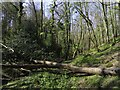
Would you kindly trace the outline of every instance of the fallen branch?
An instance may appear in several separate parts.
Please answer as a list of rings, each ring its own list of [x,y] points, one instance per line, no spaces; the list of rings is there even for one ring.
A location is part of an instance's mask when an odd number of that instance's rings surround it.
[[[43,61],[39,61],[40,64],[31,64],[17,65],[4,65],[6,64],[0,65],[1,66],[4,68],[24,68],[29,69],[44,68],[53,68],[66,69],[72,71],[74,73],[85,73],[92,74],[107,75],[120,75],[120,68],[115,68],[111,69],[107,68],[93,67],[79,67],[68,64],[56,63],[57,62]]]
[[[0,44],[0,45],[9,50],[10,51],[14,52],[14,50],[12,48],[8,47],[5,45],[1,43]]]
[[[1,74],[0,72],[0,76],[2,76],[2,78],[7,78],[12,79],[10,76],[4,73]]]

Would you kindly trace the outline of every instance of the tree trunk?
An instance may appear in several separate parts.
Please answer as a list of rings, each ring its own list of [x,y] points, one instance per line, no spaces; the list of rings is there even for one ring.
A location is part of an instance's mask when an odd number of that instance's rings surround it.
[[[113,42],[115,42],[115,30],[114,21],[115,23],[114,18],[114,11],[112,11],[110,12],[111,18],[112,30],[112,32]],[[113,5],[112,8],[113,9],[114,9]]]
[[[54,18],[55,6],[56,4],[54,0],[53,5],[51,11],[52,16],[51,17],[51,31],[50,29],[51,35],[51,42],[52,48],[53,50],[56,43],[55,30],[55,16]]]
[[[41,1],[41,5],[40,16],[40,32],[43,32],[43,0]]]
[[[66,34],[65,32],[66,37],[64,38],[66,38],[65,40],[66,44],[65,42],[65,49],[66,47],[65,52],[65,60],[68,60],[69,56],[70,48],[70,3],[69,2],[65,2],[65,30]]]
[[[118,14],[119,18],[118,24],[120,21],[120,0],[118,4],[119,9],[118,13],[119,11],[119,16]],[[119,37],[120,35],[120,25],[117,26],[119,27],[118,31]]]
[[[91,20],[90,21],[89,17],[84,14],[83,11],[76,6],[75,7],[76,9],[79,13],[85,20],[87,24],[89,31],[91,29],[94,37],[95,43],[92,39],[91,37],[91,39],[95,45],[95,47],[97,50],[98,51],[99,51],[97,38],[95,34],[95,32],[92,24],[93,24]]]
[[[23,2],[19,2],[19,6],[18,17],[18,30],[22,29],[21,28],[21,24],[22,16],[23,15],[22,11],[24,7],[23,6]]]
[[[105,24],[106,28],[107,38],[107,42],[110,43],[110,39],[109,30],[108,22],[107,15],[107,7],[108,6],[104,5],[103,1],[101,4],[102,4],[103,11]]]
[[[101,68],[97,67],[99,68],[93,67],[79,67],[68,64],[63,64],[54,62],[44,61],[38,61],[36,60],[33,62],[38,63],[40,64],[31,64],[17,65],[4,65],[6,64],[0,65],[1,66],[4,68],[25,68],[29,69],[42,68],[53,68],[66,69],[72,71],[74,73],[85,73],[92,74],[107,75],[120,75],[120,68],[116,68],[110,69],[108,68],[104,69],[106,68]]]
[[[32,3],[34,11],[35,17],[36,27],[38,28],[39,27],[38,24],[37,12],[35,6],[34,2],[32,0]]]

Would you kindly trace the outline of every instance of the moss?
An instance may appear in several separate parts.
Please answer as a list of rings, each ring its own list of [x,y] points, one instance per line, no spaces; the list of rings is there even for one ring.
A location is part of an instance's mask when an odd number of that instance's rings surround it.
[[[74,65],[81,66],[82,61],[84,57],[82,54],[81,56],[79,56],[72,61],[71,64]]]
[[[92,65],[100,63],[100,60],[96,58],[96,57],[89,54],[85,55],[78,56],[75,60],[74,58],[73,62],[71,62],[72,65],[81,66],[85,65],[92,66]]]
[[[112,62],[110,62],[106,64],[106,67],[112,67],[113,66]]]

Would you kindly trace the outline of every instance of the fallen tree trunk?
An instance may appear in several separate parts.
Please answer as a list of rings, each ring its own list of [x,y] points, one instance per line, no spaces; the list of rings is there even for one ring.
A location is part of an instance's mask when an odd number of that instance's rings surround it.
[[[36,70],[31,72],[34,72],[32,73],[37,72],[47,72],[53,74],[65,74],[65,75],[78,77],[82,76],[86,76],[95,75],[93,74],[83,73],[79,73],[75,72],[74,74],[74,72],[62,69],[63,70],[59,69],[55,68],[57,69],[45,68],[44,69],[40,69],[36,71]]]
[[[63,64],[54,62],[44,61],[39,61],[40,64],[31,64],[17,65],[4,65],[6,64],[0,65],[1,66],[4,68],[24,68],[28,69],[43,68],[53,68],[66,69],[72,71],[74,73],[85,73],[92,74],[107,75],[120,75],[120,68],[115,68],[111,69],[107,68],[93,67],[79,67],[68,64]],[[38,61],[35,61],[35,63],[38,63]]]
[[[93,67],[78,67],[68,64],[64,64],[53,62],[48,61],[44,61],[34,60],[34,63],[39,64],[48,64],[46,65],[54,64],[55,65],[59,64],[65,66],[63,68],[70,70],[74,73],[84,73],[93,74],[106,75],[120,75],[120,68],[105,68],[107,69],[103,68],[97,67],[99,68]]]

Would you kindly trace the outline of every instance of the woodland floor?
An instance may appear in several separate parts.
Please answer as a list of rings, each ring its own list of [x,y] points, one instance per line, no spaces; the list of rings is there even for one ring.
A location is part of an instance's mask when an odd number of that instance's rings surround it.
[[[120,88],[120,77],[118,76],[109,76],[111,75],[103,76],[98,75],[82,76],[78,76],[72,75],[72,76],[65,74],[67,73],[62,74],[58,74],[50,73],[46,71],[45,70],[47,69],[44,69],[44,72],[34,72],[28,76],[24,77],[19,78],[21,79],[11,81],[7,83],[8,84],[1,86],[4,88],[27,88],[29,89],[34,88],[38,88],[42,89],[47,88],[61,88],[65,89],[74,88],[94,88],[113,88],[115,89]],[[99,46],[99,47],[101,51],[99,52],[98,52],[94,49],[89,50],[91,51],[87,51],[85,52],[89,54],[78,55],[75,59],[68,62],[69,61],[67,61],[63,63],[68,63],[76,66],[80,66],[95,67],[99,67],[110,68],[119,67],[120,69],[120,38],[118,38],[117,43],[114,45],[110,44],[106,44]]]

